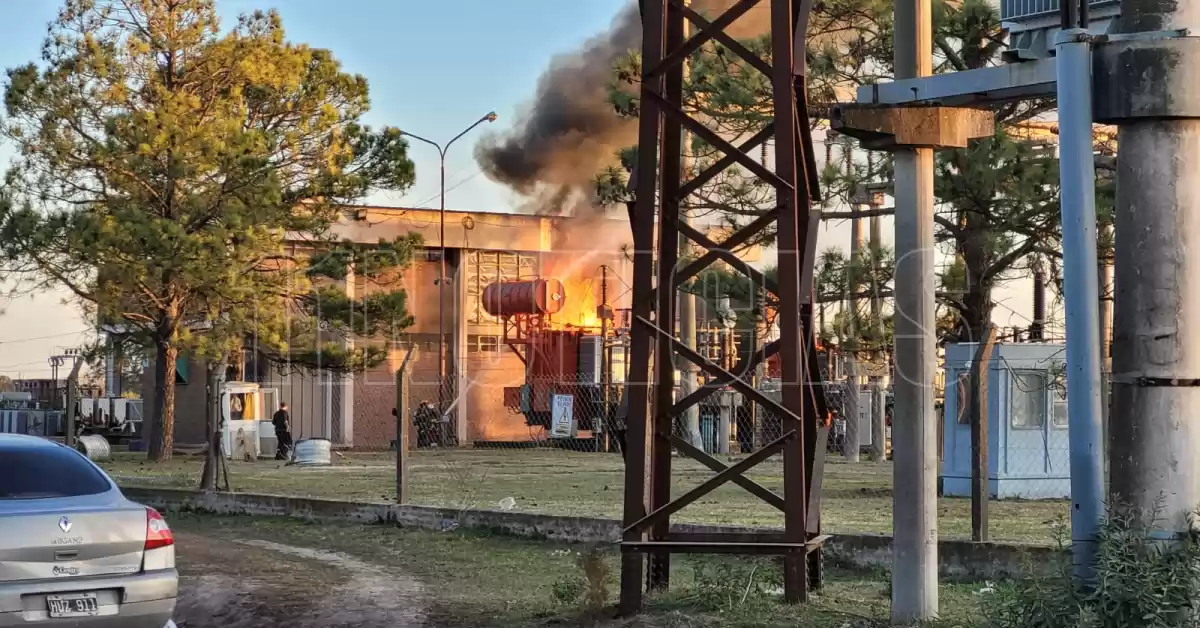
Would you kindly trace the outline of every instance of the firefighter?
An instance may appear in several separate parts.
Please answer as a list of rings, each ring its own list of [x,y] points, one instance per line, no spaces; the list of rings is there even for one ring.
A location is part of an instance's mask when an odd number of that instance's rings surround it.
[[[623,461],[626,459],[626,443],[627,421],[629,406],[627,392],[628,388],[624,387],[621,392],[619,404],[617,409],[613,416],[611,428],[617,442]]]
[[[418,448],[426,448],[437,445],[439,440],[437,436],[439,429],[439,414],[430,402],[426,400],[421,402],[414,416],[414,423],[417,430],[418,442],[417,444]]]

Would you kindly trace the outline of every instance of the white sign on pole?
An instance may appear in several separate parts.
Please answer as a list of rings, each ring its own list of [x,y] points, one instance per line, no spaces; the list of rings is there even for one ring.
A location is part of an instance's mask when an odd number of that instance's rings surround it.
[[[569,438],[574,436],[573,405],[574,398],[573,395],[553,395],[552,400],[551,438]]]
[[[874,401],[874,396],[871,390],[859,390],[859,400],[858,405],[859,417],[859,438],[860,446],[865,447],[870,447],[873,443],[873,417],[872,417]]]

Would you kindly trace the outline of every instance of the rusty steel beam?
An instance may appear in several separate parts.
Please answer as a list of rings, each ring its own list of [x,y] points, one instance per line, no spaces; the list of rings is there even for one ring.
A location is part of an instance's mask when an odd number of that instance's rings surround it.
[[[685,552],[782,553],[785,570],[785,598],[792,603],[808,599],[809,556],[820,548],[818,508],[809,509],[810,497],[819,505],[819,496],[811,494],[812,474],[820,471],[821,459],[811,452],[821,438],[817,416],[823,409],[819,383],[809,379],[815,336],[810,324],[812,265],[815,254],[815,214],[810,203],[819,195],[804,98],[804,31],[810,0],[770,0],[772,63],[755,56],[722,31],[759,0],[742,0],[710,23],[679,0],[641,0],[643,24],[641,103],[637,166],[630,183],[636,182],[635,201],[629,207],[635,243],[628,433],[632,439],[627,458],[620,611],[635,614],[643,602],[642,576],[653,589],[667,586],[671,553]],[[674,337],[676,290],[717,260],[726,260],[760,285],[768,283],[760,271],[744,267],[729,250],[746,243],[773,222],[779,226],[780,280],[769,287],[779,299],[781,338],[738,364],[736,375],[713,364]],[[683,64],[705,41],[717,41],[771,78],[775,121],[736,146],[687,114],[683,101]],[[724,385],[730,385],[785,420],[792,420],[787,436],[729,468],[673,433],[677,414]],[[718,244],[679,220],[680,202],[736,162],[776,189],[778,206]],[[708,539],[681,537],[669,531],[671,515],[726,482],[734,482],[784,512],[784,531],[774,536]],[[716,471],[709,481],[678,498],[671,500],[671,447]],[[680,164],[684,129],[725,154],[720,160],[686,183]],[[775,402],[738,376],[778,352],[784,373],[783,403]],[[782,497],[745,478],[745,471],[777,450],[784,452],[784,487]],[[710,382],[678,403],[674,401],[674,374],[679,356],[713,376]],[[681,233],[710,251],[679,269],[678,246]],[[746,153],[772,136],[777,140],[774,170]],[[701,33],[686,42],[683,35],[685,19],[700,26]],[[649,381],[652,352],[656,363],[655,381]],[[657,239],[654,234],[656,201],[659,205]],[[644,556],[649,555],[651,568],[644,573]]]
[[[727,154],[716,162],[706,168],[684,184],[680,190],[681,198],[685,198],[698,190],[706,183],[732,165],[737,162],[737,157],[731,154]],[[774,129],[770,126],[766,126],[750,138],[738,146],[738,151],[742,153],[748,153],[763,143],[773,135]]]
[[[713,248],[727,251],[731,251],[743,245],[758,234],[767,226],[773,223],[777,217],[777,210],[771,210],[739,229]],[[682,286],[721,258],[721,254],[716,250],[710,250],[699,258],[691,262],[675,273],[674,286]],[[653,289],[649,294],[642,297],[648,301],[653,301],[658,293]]]
[[[700,485],[677,498],[655,509],[649,514],[625,528],[625,532],[635,532],[653,525],[660,525],[668,520],[669,516],[737,477],[774,455],[788,443],[797,439],[797,431],[789,430],[780,437],[764,446],[760,450],[718,473]],[[668,535],[664,533],[659,540],[665,541]]]
[[[681,68],[685,60],[709,41],[760,2],[762,0],[742,0],[728,9],[715,21],[702,27],[701,31],[681,44],[673,47],[669,43],[667,48],[672,50],[662,62],[645,71],[644,78],[654,78]],[[679,13],[680,5],[671,2],[673,11],[668,12],[668,19]],[[682,21],[679,26],[682,30]]]
[[[629,404],[627,418],[623,520],[628,525],[642,518],[647,511],[646,496],[648,437],[649,374],[650,370],[651,336],[646,329],[630,329],[630,372],[627,385]],[[661,119],[656,102],[646,101],[641,104],[637,138],[642,152],[649,151],[649,157],[639,159],[633,177],[636,182],[635,199],[630,210],[634,249],[633,290],[635,295],[647,294],[653,290],[654,258],[654,221],[657,192],[657,147],[661,126]],[[642,609],[644,558],[639,552],[624,552],[622,556],[619,610],[624,615],[636,614]],[[648,0],[642,14],[643,31],[642,52],[643,63],[651,67],[657,65],[665,55],[664,4],[662,0]],[[634,299],[631,315],[649,317],[653,311],[652,301]],[[646,534],[630,531],[622,535],[622,543],[644,542]],[[642,81],[642,92],[661,88],[661,78]]]
[[[710,543],[751,543],[755,542],[780,543],[784,541],[782,532],[766,531],[728,532],[693,532],[673,531],[668,540],[675,542]]]
[[[714,376],[728,378],[731,386],[748,397],[784,418],[800,422],[800,414],[789,409],[771,399],[743,380],[735,376],[709,360],[668,333],[653,323],[641,317],[634,317],[634,323],[648,328],[659,338],[660,346],[665,343],[669,352],[672,349],[680,355],[697,366],[702,370]]]
[[[677,301],[674,274],[679,256],[678,218],[681,207],[678,193],[682,175],[683,128],[677,124],[665,124],[662,129],[659,172],[660,184],[657,254],[658,285],[656,316],[658,320],[675,321]],[[675,365],[669,341],[658,336],[655,352],[657,380],[653,419],[650,437],[650,512],[660,512],[671,502],[671,478],[672,450],[670,440],[674,421],[667,411],[673,403],[675,380]],[[672,64],[669,56],[662,64],[666,68],[660,106],[662,110],[682,111],[683,94],[683,63]],[[665,590],[669,586],[670,570],[670,552],[651,552],[648,558],[647,587],[653,590]],[[684,42],[684,23],[682,15],[675,11],[665,11],[666,49],[678,51]],[[650,531],[650,541],[663,540],[669,532],[669,521],[664,516]]]
[[[766,77],[771,78],[771,65],[722,30],[714,30],[712,34],[712,38],[734,52],[750,65],[757,69]],[[710,22],[694,10],[684,4],[679,0],[672,0],[672,6],[681,11],[688,20],[704,31],[708,31],[717,22]],[[751,4],[759,4],[757,0]],[[727,23],[732,23],[732,19]]]
[[[826,538],[818,538],[811,541],[801,543],[762,541],[755,540],[743,543],[718,541],[712,542],[673,541],[648,542],[627,546],[627,550],[656,551],[671,551],[677,553],[774,555],[795,555],[802,559],[805,554],[819,550],[825,543]]]
[[[703,464],[713,471],[724,472],[729,467],[702,450],[674,434],[671,438],[673,446],[682,453]],[[748,478],[740,475],[732,478],[733,482],[782,512],[785,508],[785,503],[782,497]]]
[[[768,278],[760,271],[747,264],[730,251],[721,248],[703,233],[694,227],[677,219],[677,229],[686,237],[715,255],[720,259],[747,276],[754,284],[762,286],[773,294],[778,294],[778,286]]]
[[[680,125],[726,155],[734,154],[736,162],[746,168],[767,183],[777,188],[794,190],[795,186],[771,171],[754,158],[737,150],[733,144],[721,137],[701,122],[691,117],[679,107],[672,104],[664,95],[648,90],[645,95],[651,100],[656,101],[661,112],[675,124],[669,126]],[[779,130],[777,126],[775,131],[777,146]]]
[[[773,73],[772,77],[775,135],[775,168],[777,177],[790,185],[777,185],[777,203],[781,208],[777,231],[778,262],[780,290],[776,323],[780,331],[781,355],[781,395],[783,408],[792,416],[800,416],[805,410],[804,368],[800,332],[800,300],[801,268],[805,257],[799,237],[799,225],[806,220],[809,196],[807,179],[800,177],[797,161],[802,158],[802,148],[799,144],[795,87],[793,36],[797,19],[792,0],[771,0],[771,17]],[[788,508],[785,512],[785,541],[802,544],[807,538],[807,484],[805,456],[805,426],[801,424],[802,438],[789,442],[783,451],[784,493]],[[784,598],[789,604],[806,601],[810,592],[806,557],[784,556]],[[802,55],[798,65],[803,68]]]
[[[733,371],[725,375],[715,376],[713,380],[705,384],[692,393],[675,403],[671,411],[674,416],[681,415],[687,408],[698,403],[718,389],[727,385],[735,378],[740,378],[742,374],[754,369],[763,361],[777,354],[779,349],[779,341],[772,341],[764,346],[749,357],[748,361],[741,361],[735,366]],[[818,417],[825,415],[818,413]]]

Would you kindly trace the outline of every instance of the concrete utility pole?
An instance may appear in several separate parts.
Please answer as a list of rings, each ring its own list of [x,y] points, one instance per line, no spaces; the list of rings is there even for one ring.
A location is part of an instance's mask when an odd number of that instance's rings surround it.
[[[872,460],[878,462],[884,461],[886,457],[886,393],[883,376],[872,374],[869,378],[872,402],[872,432],[871,455]],[[882,329],[882,300],[879,295],[879,287],[876,281],[879,259],[879,252],[882,246],[882,234],[881,217],[876,215],[870,218],[870,237],[869,244],[873,262],[871,290],[871,309],[872,321],[880,332]],[[874,352],[873,369],[878,369],[880,361],[887,362],[884,350],[878,349]],[[869,206],[873,209],[879,209],[874,202]],[[881,332],[878,336],[883,337]]]
[[[1098,262],[1099,322],[1099,338],[1101,373],[1101,408],[1103,443],[1109,443],[1109,423],[1111,396],[1110,374],[1112,367],[1111,353],[1113,286],[1113,266],[1106,258]],[[1109,456],[1104,456],[1104,487],[1109,487]],[[1102,231],[1112,234],[1111,225]]]
[[[859,462],[861,449],[859,409],[860,378],[858,364],[858,352],[860,341],[858,325],[858,300],[856,296],[858,289],[857,274],[861,260],[862,228],[863,218],[851,218],[851,238],[849,263],[846,274],[848,343],[846,355],[846,369],[847,373],[845,409],[846,433],[843,451],[843,455],[848,462],[855,463]],[[845,145],[847,166],[851,166],[851,146],[848,141]],[[856,210],[866,209],[864,205],[854,202],[852,207]]]
[[[935,618],[938,612],[936,488],[937,484],[937,423],[934,411],[934,382],[936,363],[934,241],[933,149],[902,147],[895,151],[895,243],[896,249],[895,296],[895,407],[893,427],[894,490],[892,598],[893,623],[908,624]],[[896,0],[894,7],[895,71],[897,80],[932,75],[931,0]]]
[[[1096,340],[1099,335],[1097,258],[1096,254],[1097,236],[1095,205],[1095,163],[1091,115],[1093,111],[1092,68],[1093,50],[1088,32],[1079,26],[1086,23],[1086,0],[1072,0],[1061,5],[1063,30],[1056,43],[1056,86],[1059,110],[1061,215],[1063,228],[1063,269],[1067,342],[1066,370],[1071,490],[1072,551],[1076,577],[1082,582],[1090,581],[1094,562],[1095,537],[1104,515],[1104,496],[1100,356]]]
[[[697,349],[696,317],[696,296],[689,292],[680,292],[678,309],[679,323],[679,337],[686,346],[692,349]],[[680,385],[677,399],[683,399],[698,388],[699,367],[681,356],[675,361],[680,372]],[[700,415],[699,404],[693,404],[686,409],[684,415],[684,423],[687,432],[684,436],[695,446],[702,449],[703,443],[700,427]],[[689,153],[689,133],[684,129],[682,137],[681,171],[685,180],[690,177],[691,161]],[[682,236],[679,240],[679,260],[687,260],[691,258],[693,249],[688,238]],[[681,221],[688,225],[692,223],[690,213],[685,205],[681,203]],[[685,85],[689,77],[689,62],[685,60],[682,66],[683,78]],[[690,21],[684,20],[684,36],[685,42],[691,35]],[[689,0],[683,0],[684,7],[691,5]]]
[[[1200,3],[1124,0],[1120,3],[1122,28],[1128,33],[1159,31],[1156,37],[1129,38],[1105,44],[1096,56],[1096,121],[1119,125],[1115,214],[1116,247],[1112,395],[1110,494],[1114,502],[1147,510],[1159,504],[1162,517],[1156,524],[1167,534],[1187,531],[1184,514],[1200,505],[1200,424],[1200,255],[1200,176],[1200,95],[1194,80],[1200,68],[1200,39],[1166,31],[1200,30]]]

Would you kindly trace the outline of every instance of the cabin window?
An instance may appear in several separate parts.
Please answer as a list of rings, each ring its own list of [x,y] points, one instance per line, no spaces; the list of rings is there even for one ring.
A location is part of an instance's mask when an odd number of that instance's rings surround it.
[[[1035,371],[1012,371],[1011,376],[1011,400],[1010,415],[1011,427],[1015,429],[1041,429],[1045,427],[1047,416],[1047,378],[1045,372]]]

